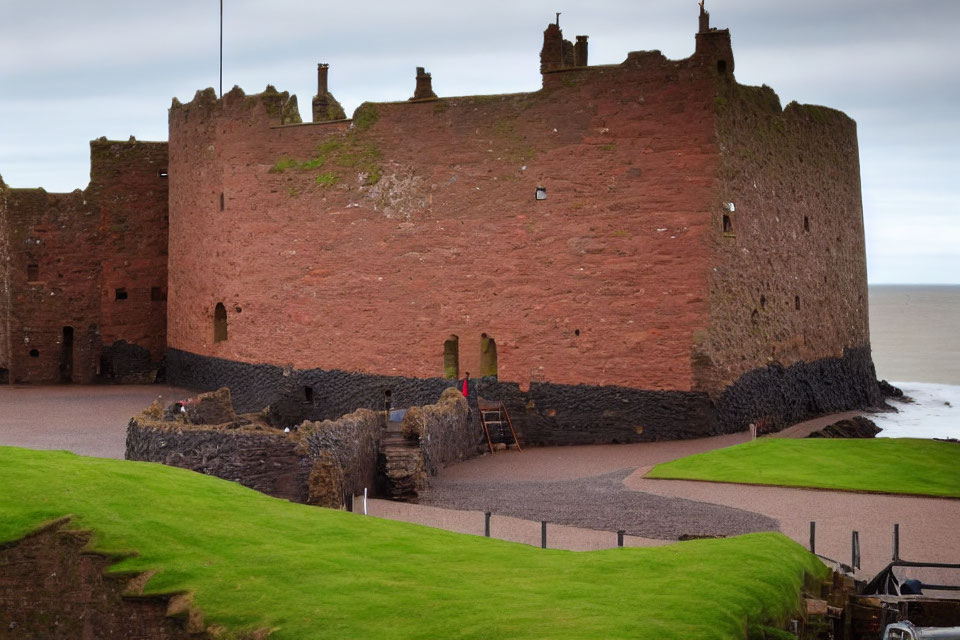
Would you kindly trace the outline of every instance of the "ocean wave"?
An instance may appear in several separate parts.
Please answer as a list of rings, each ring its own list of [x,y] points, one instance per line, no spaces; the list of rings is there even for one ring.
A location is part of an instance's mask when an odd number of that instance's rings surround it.
[[[898,409],[897,413],[880,413],[869,416],[883,431],[876,437],[909,438],[949,438],[960,439],[960,386],[943,384],[912,382],[891,382],[904,391],[905,396],[912,398],[913,402],[903,402],[889,397],[888,402]]]

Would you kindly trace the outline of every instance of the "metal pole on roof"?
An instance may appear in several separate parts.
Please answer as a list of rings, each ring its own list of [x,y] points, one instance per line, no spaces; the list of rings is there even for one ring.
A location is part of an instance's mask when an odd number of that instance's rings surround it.
[[[220,51],[219,74],[219,95],[222,99],[222,88],[223,66],[223,0],[220,0]]]

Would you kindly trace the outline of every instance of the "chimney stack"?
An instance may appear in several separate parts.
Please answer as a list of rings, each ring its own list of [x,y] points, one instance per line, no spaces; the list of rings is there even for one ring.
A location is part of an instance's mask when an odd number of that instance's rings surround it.
[[[322,96],[328,93],[328,72],[329,64],[325,63],[318,63],[318,95]]]
[[[427,73],[424,67],[417,67],[416,84],[414,95],[410,100],[421,100],[436,99],[437,95],[432,91],[432,79],[431,74]]]

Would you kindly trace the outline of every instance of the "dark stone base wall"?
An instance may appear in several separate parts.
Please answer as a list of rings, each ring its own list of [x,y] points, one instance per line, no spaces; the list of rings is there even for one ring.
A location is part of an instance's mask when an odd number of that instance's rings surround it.
[[[829,412],[877,406],[881,401],[868,348],[848,350],[842,358],[832,358],[785,367],[774,365],[746,373],[715,401],[705,392],[636,390],[622,387],[533,383],[526,393],[515,383],[502,383],[491,377],[471,381],[471,418],[477,420],[476,395],[505,402],[523,445],[545,446],[652,441],[693,438],[745,430],[752,421],[765,420],[780,427]],[[293,425],[305,420],[334,419],[359,408],[384,409],[387,398],[395,409],[436,403],[443,391],[456,383],[442,378],[424,379],[373,375],[335,370],[293,370],[266,364],[241,363],[170,349],[167,354],[168,383],[204,391],[230,386],[237,412],[252,412],[269,405],[278,422]]]
[[[762,421],[775,430],[818,416],[848,410],[882,406],[884,402],[878,385],[869,347],[845,350],[843,358],[828,358],[809,363],[801,362],[785,367],[776,364],[748,372],[723,392],[718,401],[718,420],[726,432],[734,431],[752,422]]]

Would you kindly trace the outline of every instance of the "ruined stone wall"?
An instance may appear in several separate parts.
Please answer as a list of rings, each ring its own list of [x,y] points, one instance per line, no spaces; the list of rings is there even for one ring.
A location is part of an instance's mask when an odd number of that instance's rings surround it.
[[[61,381],[92,382],[97,372],[99,349],[99,284],[100,263],[97,222],[93,207],[79,190],[65,194],[50,194],[41,189],[10,189],[8,197],[8,218],[7,235],[10,249],[9,278],[11,297],[10,331],[11,337],[11,378],[13,382],[57,383]],[[73,347],[64,344],[64,327],[73,330]]]
[[[298,502],[307,502],[307,480],[310,470],[310,464],[300,452],[295,438],[276,430],[262,431],[231,430],[202,425],[187,425],[155,421],[141,415],[131,419],[127,429],[125,459],[156,462],[192,470],[236,482],[272,496]]]
[[[167,143],[133,141],[117,142],[101,139],[91,143],[91,183],[84,195],[95,204],[102,234],[101,307],[101,336],[104,346],[121,340],[144,347],[157,362],[163,357],[166,345],[165,326],[166,320],[168,213]],[[122,288],[127,298],[118,301],[116,292]]]
[[[401,427],[402,432],[409,438],[418,440],[423,456],[423,470],[433,476],[442,468],[452,463],[462,461],[476,455],[481,436],[475,421],[468,419],[468,402],[456,388],[451,387],[445,390],[436,404],[412,407],[406,412]]]
[[[6,191],[6,218],[2,233],[7,252],[10,350],[8,357],[11,381],[43,383],[94,381],[101,372],[101,357],[107,348],[108,376],[120,382],[130,375],[138,381],[152,382],[165,347],[166,213],[166,179],[159,174],[166,169],[166,143],[114,142],[103,139],[91,142],[91,182],[87,190],[55,195],[40,189],[10,189]],[[143,368],[152,374],[141,380]]]
[[[61,521],[17,541],[0,545],[0,626],[6,638],[58,638],[120,640],[134,638],[146,640],[182,640],[208,636],[186,624],[185,616],[170,616],[172,595],[138,595],[145,581],[128,573],[107,573],[116,558],[85,550],[92,536],[89,532],[66,530],[66,521]]]
[[[711,251],[715,267],[710,278],[710,329],[698,335],[695,362],[697,388],[716,394],[739,381],[740,392],[745,391],[744,374],[764,368],[802,370],[791,366],[826,361],[841,363],[834,373],[793,390],[757,383],[757,373],[753,374],[756,410],[783,416],[809,414],[838,405],[861,406],[879,401],[869,349],[866,267],[856,124],[844,114],[824,107],[792,104],[781,110],[779,99],[770,87],[747,87],[731,82],[724,85],[716,100],[720,154],[718,198],[712,203]],[[784,407],[773,407],[762,396],[777,389],[786,395]],[[825,398],[829,395],[846,397],[842,403]]]
[[[688,61],[676,62],[651,54],[631,57],[622,65],[568,70],[545,76],[545,89],[534,93],[361,106],[350,128],[339,124],[278,127],[262,98],[233,91],[218,102],[209,91],[170,111],[171,208],[169,346],[177,351],[245,363],[427,379],[443,375],[443,344],[453,334],[459,337],[459,375],[480,370],[482,333],[496,340],[499,379],[527,388],[532,382],[581,383],[643,389],[683,390],[691,387],[690,348],[694,332],[706,326],[709,213],[715,170],[713,75]],[[220,302],[226,314],[227,340],[214,341],[214,318]],[[547,188],[547,200],[535,200],[537,186]]]
[[[386,416],[384,412],[361,409],[336,419],[319,422],[304,422],[299,428],[299,433],[313,466],[309,481],[309,503],[332,507],[338,507],[346,504],[347,496],[362,494],[366,488],[372,495],[377,489],[377,464],[382,432],[385,426]]]

